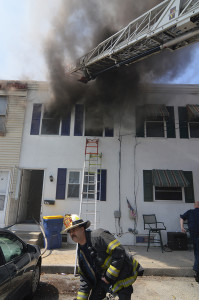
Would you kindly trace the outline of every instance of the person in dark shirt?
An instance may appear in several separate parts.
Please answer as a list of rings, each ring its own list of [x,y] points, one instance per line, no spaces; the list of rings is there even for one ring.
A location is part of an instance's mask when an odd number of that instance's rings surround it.
[[[62,232],[68,232],[74,242],[78,243],[78,248],[77,253],[80,278],[80,286],[76,300],[101,300],[105,298],[107,293],[111,292],[118,295],[120,300],[130,300],[133,289],[132,285],[138,276],[142,276],[143,270],[139,263],[129,254],[115,237],[108,231],[100,228],[92,231],[86,230],[90,225],[90,221],[84,221],[74,214],[70,215],[65,215],[64,222],[65,228]]]
[[[184,214],[180,215],[180,221],[181,231],[186,234],[186,230],[184,228],[184,221],[187,220],[188,222],[188,227],[190,235],[191,240],[192,239],[194,250],[194,264],[193,269],[196,273],[194,277],[195,277],[195,279],[199,284],[199,201],[198,201],[194,203],[194,209],[191,209],[185,212]]]

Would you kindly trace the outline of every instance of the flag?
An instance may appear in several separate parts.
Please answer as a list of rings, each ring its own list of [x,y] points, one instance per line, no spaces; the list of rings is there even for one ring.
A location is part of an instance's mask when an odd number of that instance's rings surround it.
[[[128,200],[127,198],[127,204],[130,211],[130,214],[132,218],[136,218],[136,212],[135,211]]]

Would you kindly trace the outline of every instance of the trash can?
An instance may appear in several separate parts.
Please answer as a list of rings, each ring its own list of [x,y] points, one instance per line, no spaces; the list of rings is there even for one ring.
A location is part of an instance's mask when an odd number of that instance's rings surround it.
[[[63,225],[63,221],[64,217],[60,215],[56,215],[58,216],[44,216],[43,219],[43,224],[46,237],[47,241],[47,249],[53,249],[60,248],[62,244],[62,236],[60,232],[61,232]],[[46,245],[45,246],[46,248]]]

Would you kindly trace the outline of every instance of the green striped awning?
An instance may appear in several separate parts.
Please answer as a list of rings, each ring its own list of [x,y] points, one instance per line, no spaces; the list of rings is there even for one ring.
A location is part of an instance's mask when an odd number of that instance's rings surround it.
[[[169,117],[169,113],[165,105],[151,104],[147,104],[147,106],[146,104],[144,108],[145,110],[145,116],[148,117],[155,117],[153,118],[162,117]]]
[[[153,185],[159,187],[186,187],[190,185],[189,182],[184,175],[183,171],[181,170],[159,170],[156,169],[152,170],[152,175]]]
[[[199,105],[187,105],[188,117],[191,118],[199,118]]]

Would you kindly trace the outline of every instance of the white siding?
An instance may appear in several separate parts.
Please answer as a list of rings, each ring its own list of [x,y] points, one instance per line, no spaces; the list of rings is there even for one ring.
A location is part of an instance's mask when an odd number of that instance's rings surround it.
[[[3,169],[9,170],[11,174],[11,179],[9,187],[9,195],[7,204],[5,224],[12,224],[15,220],[16,210],[17,206],[17,202],[14,198],[15,194],[15,189],[17,177],[17,168],[19,164],[19,160],[21,148],[21,144],[23,129],[24,119],[26,104],[27,91],[14,90],[10,91],[0,90],[0,95],[7,96],[8,104],[7,110],[6,127],[6,132],[5,136],[0,136],[0,168]]]

